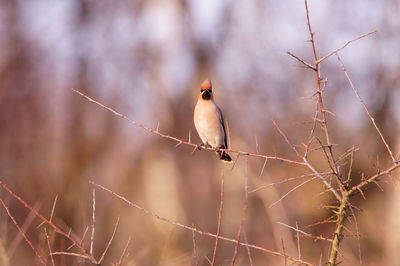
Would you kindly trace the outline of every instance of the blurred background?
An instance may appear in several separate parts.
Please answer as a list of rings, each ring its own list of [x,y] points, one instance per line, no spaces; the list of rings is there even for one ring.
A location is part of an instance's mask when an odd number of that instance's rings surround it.
[[[302,98],[312,96],[315,91],[314,74],[285,54],[288,50],[311,63],[312,59],[303,1],[173,1],[35,0],[0,0],[0,179],[49,218],[55,196],[58,198],[53,220],[58,224],[70,227],[80,236],[91,223],[92,189],[88,181],[92,179],[146,208],[169,219],[213,233],[217,230],[221,175],[226,179],[221,234],[235,239],[239,227],[244,198],[244,182],[247,175],[250,190],[272,183],[308,173],[305,168],[269,160],[263,172],[264,159],[239,157],[234,166],[220,163],[215,154],[209,151],[192,152],[192,148],[149,134],[85,100],[69,89],[75,88],[150,128],[158,127],[162,133],[199,143],[193,122],[193,112],[200,84],[206,77],[212,80],[216,100],[228,121],[232,148],[297,159],[270,121],[275,120],[294,144],[306,142],[315,108],[315,102]],[[400,39],[400,2],[396,0],[370,1],[323,1],[309,0],[310,12],[319,55],[323,56],[347,41],[372,30],[379,32],[348,46],[340,55],[353,81],[392,148],[399,154],[398,142],[400,65],[399,49]],[[127,206],[103,191],[96,190],[96,215],[95,256],[99,257],[107,244],[118,216],[121,223],[103,265],[118,261],[128,237],[132,238],[124,265],[207,265],[212,256],[214,242],[212,238],[196,235],[196,257],[191,232],[157,220]],[[297,256],[297,240],[293,231],[278,224],[282,222],[311,233],[329,237],[333,230],[332,225],[306,226],[328,218],[331,214],[321,206],[332,203],[333,198],[319,192],[324,191],[320,182],[310,182],[271,207],[283,195],[307,179],[300,178],[249,194],[248,208],[244,230],[248,242],[282,252],[282,242],[288,255]],[[352,177],[355,181],[386,167],[389,161],[385,148],[347,83],[336,57],[332,56],[322,64],[322,74],[327,80],[325,91],[326,107],[336,115],[328,120],[337,156],[353,146],[362,148],[354,154]],[[367,199],[355,198],[353,203],[362,209],[357,220],[361,236],[361,251],[364,265],[399,265],[400,235],[396,233],[399,225],[400,191],[396,174],[382,181],[384,192],[375,188],[367,191]],[[35,256],[2,208],[0,212],[0,248],[3,252],[3,265],[32,265]],[[0,195],[34,244],[44,254],[47,250],[40,221],[0,189]],[[300,238],[302,258],[317,264],[319,260],[326,261],[329,247],[326,243]],[[358,239],[351,237],[344,240],[339,256],[343,266],[359,264]],[[230,265],[234,247],[232,243],[220,241],[216,259],[218,265]],[[251,249],[253,265],[284,265],[282,259]],[[52,235],[53,251],[64,250],[70,243],[61,237]],[[250,265],[246,248],[239,248],[237,265]],[[57,265],[77,265],[77,258],[55,256]],[[312,158],[316,168],[323,172],[326,168],[324,154]],[[347,226],[354,233],[354,221]]]

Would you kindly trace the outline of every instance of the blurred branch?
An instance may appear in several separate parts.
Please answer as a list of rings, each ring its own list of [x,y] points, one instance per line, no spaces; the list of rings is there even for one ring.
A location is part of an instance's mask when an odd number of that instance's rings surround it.
[[[4,208],[8,216],[12,221],[24,239],[25,241],[31,248],[41,263],[41,264],[46,265],[46,264],[42,257],[39,253],[38,251],[32,243],[27,237],[25,233],[22,229],[18,224],[5,203],[1,197],[0,200],[0,201]]]
[[[294,58],[304,65],[308,68],[313,70],[316,71],[317,69],[315,67],[301,59],[299,57],[288,51],[287,50],[287,54]]]
[[[359,94],[358,91],[354,85],[345,67],[343,62],[337,53],[337,58],[340,63],[342,70],[349,84],[363,108],[365,112],[370,119],[372,123],[380,137],[388,152],[391,158],[393,163],[397,162],[388,144],[379,128],[376,123],[375,120],[370,113],[365,103]]]
[[[245,166],[244,189],[244,199],[241,216],[240,223],[236,238],[237,241],[235,247],[233,257],[231,262],[231,266],[234,266],[237,255],[240,242],[241,235],[243,230],[246,218],[248,205],[248,180],[247,169],[248,163],[246,158],[245,162]]]
[[[83,257],[97,264],[97,262],[93,256],[87,251],[80,241],[76,240],[71,233],[72,232],[66,232],[56,225],[53,222],[46,218],[42,215],[35,209],[29,204],[11,190],[6,184],[1,181],[0,182],[0,186],[6,191],[15,199],[21,203],[23,205],[29,210],[34,213],[36,217],[37,217],[54,229],[54,231],[68,239],[76,246],[80,249],[83,254],[79,254],[79,257]],[[53,252],[52,254],[56,255],[60,255],[62,253],[58,252]],[[75,254],[76,253],[71,253],[67,255]]]
[[[259,246],[238,241],[239,240],[235,239],[217,235],[209,232],[202,231],[194,227],[189,226],[173,221],[161,216],[154,213],[142,207],[111,190],[91,180],[90,179],[89,183],[109,193],[118,199],[124,202],[128,205],[139,210],[148,215],[154,218],[168,223],[202,235],[211,237],[216,238],[237,244],[242,246],[251,248],[273,255],[288,259],[293,262],[300,263],[308,265],[313,266],[314,264],[286,255],[277,251],[270,250]]]
[[[337,165],[336,165],[333,151],[333,147],[331,141],[329,131],[327,124],[326,113],[327,112],[324,105],[323,94],[323,89],[322,84],[323,80],[321,76],[320,69],[320,65],[318,62],[318,58],[315,40],[314,37],[314,33],[312,29],[309,11],[308,4],[307,0],[304,0],[306,15],[307,25],[310,37],[313,58],[315,63],[314,68],[315,66],[315,79],[317,90],[316,94],[317,96],[317,105],[321,116],[321,120],[320,122],[323,133],[324,131],[326,144],[328,148],[328,152],[326,154],[328,158],[328,162],[335,175],[339,185],[341,188],[341,182],[339,173]],[[316,119],[313,123],[317,123]]]
[[[351,43],[368,36],[373,34],[377,32],[377,30],[375,30],[370,32],[369,32],[353,39],[348,41],[348,42],[341,47],[334,50],[328,54],[322,57],[315,62],[318,64],[320,63],[329,57],[335,54],[346,47]]]
[[[323,175],[314,168],[310,163],[307,158],[307,149],[303,156],[300,155],[292,143],[291,143],[286,135],[275,122],[274,120],[273,123],[276,128],[285,140],[287,144],[291,147],[298,157],[302,158],[305,164],[318,178],[322,180],[325,185],[334,195],[340,202],[341,198],[341,197],[338,191],[325,179]],[[288,194],[284,195],[287,196]]]
[[[221,176],[220,195],[220,206],[218,214],[217,231],[216,233],[217,237],[215,238],[215,242],[213,252],[212,260],[211,265],[214,266],[215,264],[216,253],[217,249],[220,232],[221,226],[222,215],[224,200],[224,176],[222,172]]]
[[[305,236],[311,238],[312,238],[316,240],[321,240],[331,242],[333,241],[331,239],[320,236],[313,235],[309,233],[305,232],[294,227],[286,224],[285,223],[277,222],[279,224],[286,227],[291,229],[298,233],[300,233]]]
[[[115,115],[119,117],[128,121],[128,122],[149,132],[159,136],[165,138],[175,141],[179,145],[183,144],[195,148],[199,148],[199,145],[192,143],[189,141],[185,141],[175,137],[168,135],[160,133],[158,129],[154,130],[143,125],[143,124],[139,123],[116,111],[111,108],[106,106],[84,94],[81,92],[74,89],[70,89],[74,92],[80,95],[89,101],[109,111]],[[244,151],[229,149],[215,149],[208,147],[200,147],[203,149],[215,151],[224,151],[228,152],[237,153],[240,155],[244,156],[261,157],[259,158],[271,159],[298,165],[305,165],[304,162],[292,160],[276,156],[272,156],[255,153]]]

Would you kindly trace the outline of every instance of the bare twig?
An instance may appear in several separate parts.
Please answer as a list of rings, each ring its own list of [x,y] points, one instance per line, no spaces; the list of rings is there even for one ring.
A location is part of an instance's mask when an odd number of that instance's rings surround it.
[[[380,137],[388,152],[391,158],[393,163],[397,162],[388,144],[379,128],[376,123],[375,120],[370,113],[365,103],[359,94],[358,91],[354,85],[345,67],[343,62],[339,56],[340,55],[336,54],[342,68],[342,70],[349,84],[363,108],[367,115],[370,119],[372,123]]]
[[[89,259],[91,258],[87,255],[78,253],[68,252],[54,252],[49,255],[65,255],[70,256],[77,257],[85,259]]]
[[[242,242],[239,242],[235,239],[222,236],[218,236],[215,234],[199,230],[199,229],[176,222],[156,214],[142,207],[109,189],[91,180],[89,183],[109,193],[118,199],[124,202],[131,207],[135,208],[150,216],[154,218],[168,223],[184,229],[189,230],[198,234],[215,238],[217,237],[222,240],[233,243],[238,243],[242,246],[247,246],[250,248],[261,251],[266,253],[284,258],[286,258],[291,261],[310,265],[310,266],[314,265],[314,264],[283,254],[277,251],[270,250],[256,245]]]
[[[104,251],[102,254],[101,258],[99,259],[98,264],[102,264],[101,263],[103,260],[113,240],[118,226],[119,225],[120,217],[118,217],[115,225],[114,228],[112,235],[110,238]]]
[[[95,188],[93,188],[92,193],[92,228],[90,242],[90,254],[93,256],[94,241],[95,231],[96,218],[95,217]]]
[[[49,238],[47,231],[47,230],[45,227],[44,230],[46,238],[47,245],[48,247],[51,260],[53,266],[55,266],[54,258],[53,257],[50,243]]]
[[[224,175],[222,172],[221,176],[220,195],[220,206],[218,214],[217,231],[216,233],[217,237],[215,238],[215,242],[213,252],[212,260],[211,265],[215,265],[215,261],[218,243],[219,238],[218,237],[220,234],[221,225],[222,215],[224,200]]]
[[[318,236],[314,235],[311,234],[298,229],[298,228],[291,226],[280,222],[276,222],[279,224],[286,227],[291,229],[298,233],[300,233],[305,236],[311,238],[315,239],[316,240],[321,240],[331,242],[332,240],[328,238],[326,238],[322,236]],[[300,257],[299,255],[299,259],[301,259]]]
[[[122,265],[123,260],[125,256],[126,252],[131,240],[131,236],[130,235],[125,246],[119,260],[116,264],[116,265],[120,266],[118,265]]]
[[[284,243],[283,239],[281,239],[282,246],[283,254],[286,254]],[[284,265],[287,266],[288,264],[286,258],[284,260]]]
[[[253,260],[251,254],[250,248],[247,245],[246,247],[247,253],[250,265],[251,266],[255,265],[253,264]],[[248,243],[247,233],[244,230],[243,234],[245,242]]]
[[[287,54],[292,57],[296,59],[298,61],[304,65],[308,68],[313,70],[316,71],[316,70],[315,66],[313,66],[310,64],[301,59],[297,56],[288,51],[287,50]]]
[[[343,49],[353,42],[358,41],[358,40],[373,34],[377,32],[377,30],[376,30],[369,32],[355,38],[346,42],[344,45],[339,48],[336,49],[324,56],[319,59],[318,59],[316,63],[320,63],[329,57],[337,53],[341,50]]]
[[[198,265],[197,258],[198,257],[197,252],[197,248],[195,236],[195,233],[192,229],[192,235],[193,251],[193,261],[192,265]],[[192,228],[194,228],[194,224],[192,224]]]
[[[309,179],[304,181],[298,185],[291,189],[276,201],[274,203],[270,204],[269,208],[273,207],[274,206],[285,198],[290,194],[299,188],[308,183],[316,179],[318,177],[313,177]]]
[[[400,166],[400,164],[397,164],[393,165],[384,171],[378,173],[362,181],[357,185],[353,186],[348,192],[349,196],[351,196],[357,191],[358,191],[363,195],[362,189],[369,184],[374,182],[375,181],[379,178],[383,176],[391,174],[393,171],[397,170]]]
[[[74,92],[78,94],[86,99],[91,102],[103,108],[117,116],[121,118],[126,120],[133,125],[143,129],[146,131],[164,138],[172,140],[176,142],[180,145],[182,144],[193,147],[194,149],[199,148],[197,144],[182,140],[178,138],[164,134],[160,133],[158,129],[154,130],[143,125],[143,124],[139,123],[116,111],[111,108],[106,106],[86,95],[81,92],[74,89],[70,89]],[[250,152],[231,149],[217,149],[217,150],[224,151],[234,153],[238,153],[239,155],[256,157],[275,160],[288,163],[300,165],[304,165],[304,162],[300,161],[291,160],[286,158],[276,156],[272,156],[255,153]],[[216,150],[210,147],[201,147],[204,149],[214,151]]]
[[[298,258],[301,259],[301,251],[300,240],[298,228],[298,223],[296,220],[296,230],[297,228],[296,233],[297,242],[298,254]]]
[[[245,161],[244,188],[244,201],[242,210],[240,223],[236,238],[237,241],[235,247],[233,257],[231,262],[231,266],[234,266],[238,251],[241,235],[243,230],[246,217],[247,213],[248,199],[248,181],[247,168],[248,164],[247,159],[247,157]]]
[[[305,177],[309,177],[316,176],[315,172],[310,174],[300,175],[298,176],[287,178],[277,182],[271,183],[264,185],[258,187],[249,191],[248,193],[250,194],[258,191],[269,187],[278,185],[289,182],[291,181],[300,179]],[[318,174],[323,176],[326,175],[330,175],[333,173],[329,172],[325,172],[327,173],[320,173]]]
[[[35,209],[25,201],[19,196],[12,191],[6,184],[1,181],[0,182],[0,186],[6,191],[15,199],[22,204],[26,208],[32,212],[40,219],[45,222],[51,227],[59,234],[67,238],[68,239],[80,249],[84,254],[81,254],[80,257],[84,257],[90,259],[90,261],[95,262],[97,261],[87,252],[87,251],[82,244],[71,235],[71,232],[66,232],[49,220],[42,215]],[[55,254],[54,251],[53,254]]]
[[[18,224],[5,203],[1,197],[0,200],[0,201],[4,208],[7,214],[14,224],[24,239],[25,241],[31,248],[41,263],[41,264],[46,265],[42,257],[39,253],[38,251],[32,243],[27,237],[25,233],[22,229]]]
[[[58,195],[56,195],[56,196],[53,203],[51,214],[49,220],[51,221],[53,217],[55,209],[56,204],[58,199]],[[37,228],[41,227],[45,222],[43,220],[38,226]]]
[[[356,231],[356,235],[358,244],[359,262],[361,266],[362,264],[362,258],[361,247],[360,234],[357,219],[354,210],[352,206],[349,206],[350,211],[351,211],[355,226]]]

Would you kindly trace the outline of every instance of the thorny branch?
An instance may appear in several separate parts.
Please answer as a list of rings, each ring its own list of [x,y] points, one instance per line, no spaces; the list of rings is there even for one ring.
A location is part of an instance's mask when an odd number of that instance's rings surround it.
[[[198,234],[215,238],[237,244],[241,246],[247,247],[267,253],[273,255],[285,258],[293,262],[300,263],[312,266],[313,264],[287,255],[280,252],[268,249],[252,244],[241,242],[236,239],[226,237],[215,234],[208,232],[202,231],[198,229],[193,226],[188,226],[168,219],[144,208],[120,195],[106,187],[91,180],[89,183],[96,187],[97,187],[109,193],[118,199],[124,202],[131,207],[135,208],[148,215],[154,218],[185,229]]]
[[[169,135],[163,134],[159,131],[158,127],[154,130],[140,123],[135,121],[120,113],[109,107],[104,105],[81,92],[74,89],[70,89],[74,92],[78,94],[86,99],[91,102],[109,111],[115,115],[121,118],[126,120],[130,123],[145,130],[146,131],[159,136],[165,138],[175,141],[179,145],[183,144],[194,148],[198,148],[198,145],[190,141],[186,141]],[[249,152],[231,149],[217,149],[219,150],[238,154],[242,156],[249,156],[262,158],[275,160],[299,165],[304,165],[304,163],[300,161],[291,160],[286,158],[276,156],[272,156]],[[208,147],[202,147],[202,149],[210,150],[215,151],[215,149]]]
[[[316,126],[319,123],[323,132],[324,132],[326,145],[320,143],[326,156],[326,160],[330,167],[337,182],[339,191],[334,187],[322,175],[320,178],[328,189],[334,194],[337,200],[337,205],[334,212],[336,217],[335,221],[335,229],[331,245],[331,249],[328,261],[329,266],[337,265],[337,258],[340,244],[344,236],[343,232],[345,225],[346,218],[351,207],[350,198],[357,193],[361,193],[364,198],[363,191],[368,184],[375,183],[377,179],[383,176],[388,175],[400,167],[382,133],[375,122],[375,120],[371,115],[365,103],[360,96],[345,68],[343,63],[337,53],[348,46],[351,43],[375,33],[376,31],[369,32],[347,42],[342,46],[320,58],[318,57],[315,39],[315,34],[312,29],[308,1],[304,0],[307,26],[309,33],[312,53],[314,61],[313,64],[308,63],[290,52],[288,54],[307,67],[315,72],[316,93],[315,96],[317,102],[313,125],[310,134],[309,140],[305,146],[306,150],[302,159],[308,168],[317,176],[319,173],[312,164],[308,161],[307,156],[310,150],[310,146],[314,138]],[[325,107],[323,95],[325,82],[321,75],[321,64],[326,58],[336,54],[346,78],[360,103],[368,116],[386,148],[394,164],[386,170],[378,173],[368,178],[361,179],[360,183],[351,187],[347,186],[350,178],[350,171],[348,174],[347,181],[342,180],[342,176],[339,169],[339,163],[351,154],[350,169],[352,168],[354,148],[338,158],[335,157],[332,143],[327,122],[326,113],[331,113]],[[298,155],[297,151],[284,134],[278,127],[278,131],[283,135],[286,141]]]

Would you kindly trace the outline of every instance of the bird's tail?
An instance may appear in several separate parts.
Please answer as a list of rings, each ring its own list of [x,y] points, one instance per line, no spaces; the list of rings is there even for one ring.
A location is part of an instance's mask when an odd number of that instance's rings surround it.
[[[232,162],[232,159],[229,154],[224,151],[218,151],[218,155],[219,155],[221,161],[229,163]]]

